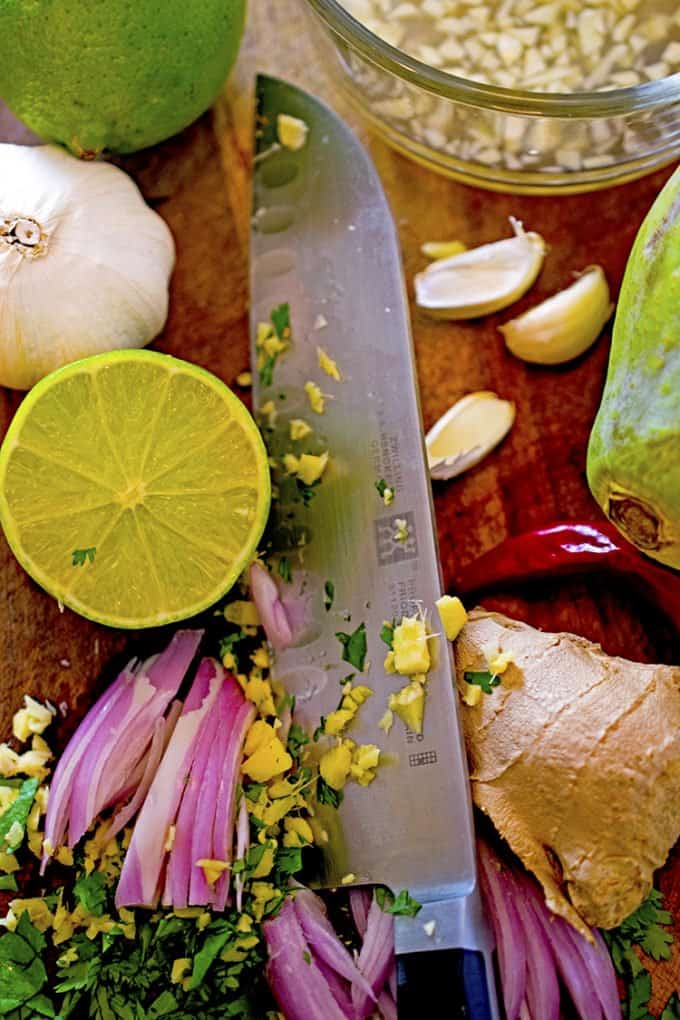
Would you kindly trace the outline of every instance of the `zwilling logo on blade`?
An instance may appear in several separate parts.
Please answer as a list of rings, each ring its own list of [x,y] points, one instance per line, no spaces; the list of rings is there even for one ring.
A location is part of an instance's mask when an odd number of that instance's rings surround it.
[[[407,511],[380,518],[375,521],[375,534],[378,565],[382,567],[405,561],[416,559],[418,555],[418,546],[415,525],[415,514],[411,511]]]

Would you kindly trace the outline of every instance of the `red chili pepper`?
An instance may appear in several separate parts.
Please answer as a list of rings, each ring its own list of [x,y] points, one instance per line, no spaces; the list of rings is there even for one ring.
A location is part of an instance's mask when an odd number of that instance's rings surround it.
[[[508,584],[587,572],[602,571],[626,575],[637,581],[643,592],[662,609],[680,632],[680,574],[653,562],[624,540],[616,528],[606,522],[564,522],[508,538],[467,566],[457,579],[457,590],[461,595],[474,593]]]

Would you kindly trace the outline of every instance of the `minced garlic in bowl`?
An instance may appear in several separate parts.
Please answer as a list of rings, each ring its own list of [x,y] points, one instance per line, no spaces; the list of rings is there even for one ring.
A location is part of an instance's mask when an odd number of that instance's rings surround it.
[[[345,0],[307,0],[318,17],[313,20],[336,59],[329,62],[339,72],[351,99],[388,141],[415,158],[462,180],[498,189],[540,193],[587,190],[639,176],[671,161],[680,154],[680,6],[673,0]]]

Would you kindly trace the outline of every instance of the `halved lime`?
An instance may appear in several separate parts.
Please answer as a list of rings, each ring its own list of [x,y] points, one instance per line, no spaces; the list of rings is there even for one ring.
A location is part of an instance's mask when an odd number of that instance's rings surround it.
[[[56,599],[84,616],[110,626],[133,628],[156,626],[189,617],[213,604],[231,587],[252,556],[264,528],[270,504],[270,481],[266,449],[251,415],[230,389],[210,373],[186,362],[145,349],[102,354],[71,364],[47,376],[31,390],[17,411],[0,450],[0,519],[12,551],[28,573]]]

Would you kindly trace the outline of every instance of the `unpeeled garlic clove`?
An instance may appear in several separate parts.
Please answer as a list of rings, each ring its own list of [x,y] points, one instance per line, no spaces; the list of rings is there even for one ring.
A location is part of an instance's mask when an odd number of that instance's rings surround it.
[[[538,233],[524,231],[521,223],[511,218],[515,236],[436,261],[414,278],[417,304],[434,317],[454,320],[475,318],[502,309],[520,298],[534,282],[542,266],[546,251],[545,241]]]
[[[514,421],[515,408],[513,403],[499,398],[494,392],[478,391],[467,395],[451,407],[428,432],[425,440],[431,478],[438,480],[453,478],[478,463],[506,436]]]
[[[499,327],[508,348],[516,357],[535,364],[554,365],[569,361],[580,355],[594,343],[613,311],[607,279],[600,265],[586,268],[573,284],[532,308],[522,315]]]

